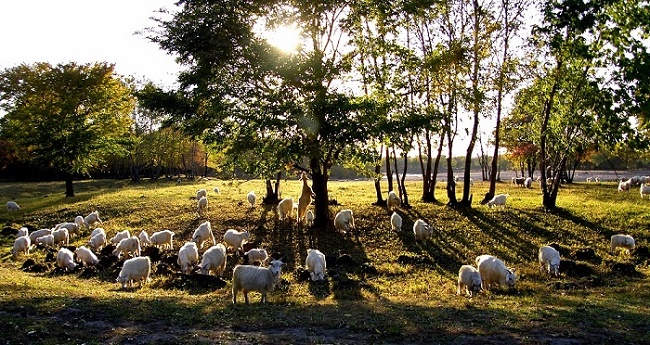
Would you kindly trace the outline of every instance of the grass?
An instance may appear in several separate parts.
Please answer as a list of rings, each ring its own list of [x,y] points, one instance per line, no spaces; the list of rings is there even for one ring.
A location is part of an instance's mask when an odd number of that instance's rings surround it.
[[[636,193],[617,193],[615,184],[576,184],[562,187],[558,200],[560,211],[546,214],[542,209],[539,189],[523,189],[500,183],[497,191],[510,193],[507,211],[495,211],[479,204],[468,210],[448,209],[444,189],[437,190],[438,204],[419,203],[420,182],[411,182],[408,186],[413,208],[398,210],[404,219],[403,232],[391,232],[388,209],[372,206],[375,197],[372,181],[330,182],[330,196],[342,204],[331,209],[352,208],[358,230],[345,236],[330,229],[311,230],[278,222],[272,207],[259,206],[250,211],[245,201],[247,192],[255,190],[260,200],[264,189],[263,181],[207,181],[179,184],[167,181],[107,181],[75,181],[76,198],[64,198],[64,183],[0,183],[0,200],[16,200],[22,207],[21,213],[0,212],[0,221],[7,224],[0,237],[0,338],[7,343],[214,343],[363,343],[400,342],[471,343],[628,343],[650,343],[649,299],[650,295],[647,261],[609,253],[608,237],[616,233],[630,233],[644,247],[650,234],[649,200],[641,200]],[[177,249],[201,222],[209,219],[218,239],[228,228],[251,229],[253,239],[272,252],[285,257],[284,284],[270,296],[271,304],[259,305],[259,294],[251,293],[252,304],[232,306],[229,275],[239,258],[229,256],[225,287],[198,284],[173,274],[153,274],[151,282],[143,288],[120,290],[113,272],[87,276],[77,273],[64,274],[52,268],[43,273],[22,272],[21,267],[26,257],[15,259],[10,255],[15,231],[26,224],[41,229],[98,209],[109,236],[128,228],[132,233],[174,230]],[[487,253],[496,255],[518,271],[517,289],[483,292],[471,299],[456,295],[456,277],[460,265],[473,263],[475,256]],[[560,244],[564,258],[575,259],[573,253],[580,248],[592,248],[601,262],[576,262],[590,269],[587,274],[550,279],[540,276],[536,260],[537,247],[553,242]],[[318,248],[328,255],[349,254],[357,265],[350,267],[328,267],[328,282],[310,282],[299,279],[299,270],[310,247]],[[415,243],[411,229],[414,221],[422,217],[437,230],[428,244]],[[207,218],[198,218],[194,196],[198,188],[208,188],[209,205]],[[288,181],[282,185],[282,195],[298,197],[301,186],[300,181]],[[634,275],[611,271],[611,263],[636,263]],[[475,201],[487,191],[487,183],[474,184]],[[43,263],[46,254],[37,248],[28,257]],[[83,232],[72,244],[83,245],[89,233]],[[365,262],[377,272],[360,268]],[[213,186],[219,186],[221,194],[212,193]]]

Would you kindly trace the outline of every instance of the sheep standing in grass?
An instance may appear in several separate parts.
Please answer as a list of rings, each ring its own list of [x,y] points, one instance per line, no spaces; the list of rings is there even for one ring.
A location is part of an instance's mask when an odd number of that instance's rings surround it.
[[[324,254],[318,250],[314,249],[307,249],[307,256],[305,262],[306,269],[310,272],[310,276],[312,281],[322,280],[326,279],[324,277],[326,269],[326,262]]]
[[[201,199],[203,197],[207,197],[207,190],[205,189],[199,189],[196,193],[196,199],[197,201]]]
[[[20,206],[14,201],[8,201],[6,204],[6,208],[8,212],[13,212],[18,211],[20,210]]]
[[[52,231],[51,229],[42,229],[34,231],[33,232],[29,234],[30,243],[31,243],[35,244],[37,238],[48,235],[51,235]]]
[[[198,249],[196,243],[192,242],[186,242],[180,249],[178,253],[178,257],[177,261],[180,267],[183,274],[188,274],[192,273],[194,266],[198,264],[199,258]]]
[[[395,191],[391,191],[388,193],[387,202],[387,206],[389,210],[393,210],[401,205],[401,201]]]
[[[99,232],[93,236],[92,236],[88,242],[88,246],[94,250],[101,250],[106,243],[106,236],[105,232],[101,231],[103,232]],[[97,228],[100,229],[102,228]]]
[[[458,282],[457,295],[461,294],[464,287],[467,294],[471,297],[480,292],[482,283],[482,278],[480,273],[477,269],[470,265],[462,265],[459,271],[458,278]]]
[[[73,271],[76,267],[77,266],[75,262],[74,261],[74,255],[71,251],[66,248],[60,248],[57,254],[56,261],[57,266],[67,271]]]
[[[224,237],[224,241],[226,244],[227,249],[233,248],[236,251],[243,250],[243,245],[249,240],[250,236],[249,231],[242,231],[242,232],[232,229],[230,229],[225,232]]]
[[[97,223],[102,224],[103,224],[103,222],[100,218],[98,213],[99,212],[95,210],[89,214],[84,218],[84,223],[85,223],[87,228],[88,228],[97,224]]]
[[[643,196],[648,196],[649,199],[650,197],[650,186],[643,184],[641,184],[640,189],[640,196],[642,200],[645,197]]]
[[[133,257],[140,256],[141,252],[140,242],[138,237],[133,236],[121,240],[118,244],[116,248],[112,253],[119,259],[122,253],[129,254]]]
[[[98,234],[103,233],[105,236],[106,234],[105,229],[99,227],[97,228],[96,228],[91,232],[90,237],[91,238]]]
[[[267,252],[265,249],[261,248],[254,248],[244,253],[248,258],[248,263],[252,265],[252,264],[260,262],[258,263],[261,265],[263,265],[269,257]]]
[[[560,257],[560,253],[554,248],[550,246],[544,246],[540,248],[538,254],[538,259],[540,266],[540,272],[545,272],[549,276],[558,277],[559,275]]]
[[[351,229],[355,229],[354,219],[352,210],[346,209],[337,212],[334,219],[334,224],[337,230],[341,231],[344,234]]]
[[[306,214],[306,220],[307,226],[311,226],[310,227],[314,225],[315,216],[313,212],[310,210],[308,210]]]
[[[84,266],[95,266],[99,261],[97,257],[91,250],[84,246],[83,246],[76,248],[75,253],[77,256],[78,260],[83,263]]]
[[[256,199],[256,193],[255,195],[254,191],[250,191],[247,195],[247,201],[249,202],[250,206],[250,208],[254,208],[255,207]]]
[[[394,231],[401,231],[402,225],[402,217],[398,214],[395,212],[393,212],[390,219],[391,225],[391,229]]]
[[[79,229],[85,229],[89,227],[86,224],[83,216],[80,215],[75,217],[74,223],[78,225]]]
[[[634,250],[635,246],[635,241],[633,237],[629,235],[619,234],[611,236],[611,253],[614,254],[617,248],[623,248],[628,255]]]
[[[18,230],[17,237],[25,236],[29,236],[29,232],[28,228],[24,227],[22,227]]]
[[[69,237],[70,236],[77,234],[79,230],[80,229],[78,224],[73,222],[64,222],[66,223],[61,223],[56,225],[53,231],[56,231],[62,229],[66,229],[68,233]]]
[[[64,228],[62,228],[52,231],[53,240],[55,245],[59,245],[58,244],[67,246],[68,244],[69,246],[69,234],[68,229]]]
[[[203,216],[206,214],[208,205],[208,201],[207,197],[203,196],[198,200],[197,205],[197,214],[198,212],[199,216]]]
[[[122,288],[126,288],[128,284],[128,286],[133,286],[133,281],[138,281],[141,288],[144,283],[148,281],[151,270],[151,262],[149,257],[143,256],[145,257],[138,257],[129,259],[125,261],[120,272],[116,281],[122,284]]]
[[[301,195],[298,202],[297,219],[297,224],[301,224],[305,220],[306,212],[308,207],[311,203],[313,194],[314,194],[312,188],[308,184],[308,179],[307,174],[303,172],[301,175],[300,179],[303,183]]]
[[[527,177],[524,181],[524,186],[527,188],[532,188],[532,179],[531,177]]]
[[[255,291],[262,293],[261,303],[268,302],[268,293],[272,292],[277,284],[281,275],[281,269],[285,264],[279,260],[272,260],[268,267],[262,267],[246,265],[236,265],[233,271],[232,286],[233,304],[236,304],[237,295],[241,290],[244,295],[245,303],[249,303],[248,292]]]
[[[129,230],[123,230],[125,231],[118,232],[114,237],[110,239],[110,242],[113,244],[117,244],[122,240],[126,238],[130,238],[131,236]]]
[[[294,207],[294,203],[293,198],[290,197],[282,199],[278,204],[277,209],[278,216],[280,221],[285,220],[291,220]]]
[[[194,232],[191,240],[197,244],[198,248],[202,248],[203,244],[207,241],[211,241],[212,245],[216,245],[215,238],[211,228],[211,222],[207,221],[201,224]]]
[[[140,245],[143,247],[145,247],[152,244],[149,238],[148,233],[144,230],[142,230],[139,235],[138,237],[140,241]]]
[[[489,208],[493,208],[492,207],[505,209],[506,207],[506,202],[509,195],[510,194],[499,194],[494,196],[491,200],[486,203]]]
[[[19,236],[14,242],[14,244],[12,250],[12,254],[14,257],[18,257],[18,255],[22,253],[22,254],[29,255],[29,251],[32,241],[31,243],[30,237],[26,236]]]
[[[426,241],[433,233],[433,228],[427,224],[424,220],[420,219],[419,219],[414,223],[413,227],[413,231],[415,236],[415,240],[419,242],[426,242]]]
[[[502,287],[514,288],[516,279],[516,275],[514,274],[513,270],[506,267],[503,261],[491,255],[481,255],[476,258],[476,265],[483,280],[482,288],[485,290],[489,290],[490,286],[495,283]]]
[[[47,247],[52,247],[55,245],[54,236],[50,234],[51,235],[47,235],[43,236],[37,238],[34,244],[39,245],[41,245]]]
[[[625,192],[629,191],[631,183],[630,181],[620,181],[618,187],[618,192]]]
[[[208,275],[212,270],[216,276],[222,277],[227,263],[227,258],[226,249],[224,245],[220,243],[211,247],[204,253],[200,264],[201,274]]]
[[[170,230],[166,229],[158,232],[153,233],[150,238],[151,244],[162,249],[166,247],[173,251],[173,239],[174,233]]]

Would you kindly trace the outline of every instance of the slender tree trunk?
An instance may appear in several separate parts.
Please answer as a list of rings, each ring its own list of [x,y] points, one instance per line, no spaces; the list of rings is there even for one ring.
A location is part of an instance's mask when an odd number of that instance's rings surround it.
[[[398,193],[400,200],[403,200],[402,196],[402,192],[401,181],[399,175],[399,171],[398,167],[397,160],[395,145],[393,143],[392,148],[392,159],[393,161],[397,187]]]
[[[400,187],[401,188],[402,202],[402,207],[406,208],[410,207],[409,200],[407,192],[405,185],[405,180],[407,172],[408,164],[408,155],[404,153],[404,169],[402,175]]]
[[[386,206],[386,202],[383,198],[381,187],[381,166],[383,151],[383,144],[379,151],[379,158],[376,163],[374,173],[375,171],[374,185],[377,199],[374,205],[381,206]]]
[[[266,185],[266,195],[263,199],[263,203],[268,205],[272,205],[278,203],[279,199],[279,190],[280,184],[281,172],[277,172],[275,183],[273,185],[271,179],[266,179],[265,183]]]
[[[324,229],[328,226],[330,217],[329,208],[329,200],[327,187],[328,179],[327,171],[320,166],[319,158],[312,158],[310,161],[310,166],[312,174],[312,189],[315,195],[315,218],[314,222],[315,226]]]
[[[385,153],[386,173],[388,186],[388,190],[389,192],[394,190],[393,181],[393,175],[391,170],[390,161],[391,161],[389,151],[389,145],[385,145]]]
[[[66,197],[74,197],[73,181],[73,177],[72,174],[68,173],[67,172],[65,177],[66,193]]]

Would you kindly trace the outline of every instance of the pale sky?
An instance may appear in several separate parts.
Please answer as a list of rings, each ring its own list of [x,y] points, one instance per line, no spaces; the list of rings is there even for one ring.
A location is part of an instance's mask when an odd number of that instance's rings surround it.
[[[176,0],[113,0],[109,1],[91,0],[1,0],[0,8],[0,69],[10,68],[23,63],[48,62],[53,65],[60,63],[75,62],[82,63],[105,62],[115,64],[117,74],[149,80],[159,85],[169,86],[173,85],[180,67],[175,63],[173,56],[168,55],[145,37],[134,33],[157,24],[149,18],[153,16],[160,17],[155,11],[163,7],[173,10]]]

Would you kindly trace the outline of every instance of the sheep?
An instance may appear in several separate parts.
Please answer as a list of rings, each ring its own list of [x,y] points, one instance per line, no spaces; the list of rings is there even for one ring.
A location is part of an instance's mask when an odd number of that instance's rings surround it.
[[[593,178],[592,177],[588,177],[584,180],[588,183],[589,183],[593,182]]]
[[[43,236],[49,235],[53,232],[52,231],[51,229],[40,229],[29,234],[30,242],[31,243],[35,244],[36,243],[36,239]]]
[[[216,245],[215,237],[212,231],[210,221],[207,221],[201,224],[194,232],[192,236],[192,241],[196,243],[200,249],[206,241],[211,240],[212,245]]]
[[[101,250],[106,243],[106,236],[105,232],[100,232],[92,236],[88,242],[88,246],[93,249],[96,250]]]
[[[152,244],[150,240],[148,234],[145,230],[142,230],[139,235],[138,237],[140,241],[141,246],[144,247]]]
[[[433,234],[433,228],[427,224],[424,220],[420,219],[419,219],[414,223],[413,227],[413,231],[415,236],[415,240],[417,241],[424,242]]]
[[[249,303],[248,292],[255,291],[260,292],[262,295],[260,303],[268,302],[268,293],[273,291],[278,282],[281,275],[281,268],[286,264],[279,260],[272,260],[268,267],[262,267],[246,265],[236,265],[233,271],[232,286],[233,304],[236,304],[236,298],[239,291],[243,291],[245,303]]]
[[[21,209],[19,205],[14,201],[7,201],[6,206],[7,211],[9,212],[13,212],[17,211]]]
[[[77,256],[78,260],[83,263],[84,266],[95,266],[99,261],[97,257],[91,250],[84,246],[83,246],[76,248],[75,253]]]
[[[326,264],[325,255],[317,249],[307,249],[307,256],[305,261],[305,265],[310,273],[311,280],[314,281],[320,280],[324,280],[324,277],[326,269]]]
[[[625,181],[621,180],[619,183],[618,188],[618,192],[625,192],[629,191],[630,187],[630,181]]]
[[[106,234],[105,229],[101,228],[96,228],[91,232],[90,237],[91,238],[98,234],[103,233],[105,236]]]
[[[294,206],[294,203],[293,198],[289,197],[283,199],[279,202],[277,207],[277,211],[279,218],[281,221],[285,219],[289,220],[291,219]]]
[[[244,253],[248,258],[248,263],[251,264],[258,262],[262,265],[265,263],[269,256],[266,250],[262,248],[254,248]]]
[[[56,225],[53,230],[54,231],[61,229],[67,229],[69,236],[71,236],[77,233],[80,229],[78,224],[73,222],[64,222],[66,223],[61,223]]]
[[[207,210],[208,205],[208,201],[207,197],[203,196],[198,200],[197,205],[197,212],[199,215],[200,216],[204,216]]]
[[[243,244],[248,242],[250,235],[248,231],[244,231],[240,232],[234,229],[230,229],[225,232],[224,236],[224,240],[228,249],[233,247],[237,251],[241,249],[243,252]]]
[[[39,245],[39,244],[47,247],[51,247],[54,246],[55,242],[54,237],[51,233],[50,235],[46,235],[44,236],[38,237],[34,243],[34,244]]]
[[[254,191],[250,191],[247,195],[247,199],[250,205],[250,208],[255,208],[256,196]]]
[[[389,210],[393,210],[401,205],[401,201],[395,191],[391,191],[388,193],[387,202],[387,206]]]
[[[303,182],[301,195],[298,202],[297,223],[301,224],[304,219],[305,221],[306,212],[308,207],[311,203],[313,194],[314,194],[312,188],[308,184],[308,179],[307,174],[303,172],[300,179]]]
[[[214,271],[215,276],[222,277],[227,264],[227,258],[226,249],[223,244],[219,243],[211,247],[204,253],[200,264],[201,274],[208,275],[210,271]]]
[[[492,207],[505,209],[506,205],[507,197],[509,197],[509,194],[499,194],[494,196],[491,200],[486,203],[489,208],[493,208]]]
[[[390,219],[391,227],[393,231],[401,231],[402,225],[402,218],[398,213],[394,212],[393,213]]]
[[[18,230],[17,237],[25,236],[29,236],[29,232],[28,228],[24,227],[22,227]]]
[[[512,180],[512,185],[524,187],[525,178],[523,177],[513,177]]]
[[[29,236],[19,236],[14,242],[14,243],[12,251],[12,255],[17,258],[20,253],[22,253],[26,255],[29,255],[29,250],[31,246],[31,241]]]
[[[532,188],[532,179],[531,177],[527,177],[524,182],[524,186],[527,188]]]
[[[123,289],[127,287],[127,284],[132,287],[134,281],[138,281],[141,288],[144,283],[148,281],[151,270],[151,262],[149,257],[145,256],[143,257],[138,257],[129,259],[125,261],[120,272],[116,281],[121,283]]]
[[[183,274],[190,274],[193,270],[194,266],[198,263],[199,254],[198,253],[198,249],[196,243],[192,242],[187,242],[179,249],[177,263],[181,266],[181,270]]]
[[[635,246],[635,241],[633,237],[629,235],[619,234],[611,236],[611,253],[614,254],[617,248],[621,248],[625,249],[626,254],[630,255],[630,251],[634,250]]]
[[[112,254],[119,258],[123,252],[129,254],[130,254],[134,257],[141,255],[141,251],[140,242],[138,237],[133,236],[131,237],[125,238],[120,241],[115,249]]]
[[[114,237],[110,239],[110,242],[113,244],[117,244],[123,239],[132,237],[131,236],[129,230],[123,230],[125,231],[118,232]]]
[[[341,231],[344,235],[348,230],[355,228],[353,214],[352,210],[346,209],[337,212],[334,219],[334,224],[337,230]]]
[[[598,177],[594,177],[596,178],[594,179],[597,184],[600,184],[602,182],[602,178],[600,176],[596,176]]]
[[[475,260],[478,270],[483,280],[482,288],[488,291],[493,282],[499,284],[499,286],[504,287],[514,288],[516,277],[513,270],[506,267],[503,261],[491,255],[480,255]]]
[[[94,226],[97,223],[103,224],[103,222],[99,217],[98,211],[96,210],[92,212],[89,215],[84,218],[84,222],[86,225],[86,227]]]
[[[75,217],[74,223],[78,225],[79,229],[84,229],[88,228],[88,227],[85,222],[84,217],[80,215],[79,215]]]
[[[207,197],[207,190],[205,189],[199,189],[196,193],[196,199],[197,201],[201,199],[203,197]]]
[[[307,226],[313,226],[314,224],[315,217],[314,213],[310,210],[308,210],[306,214],[306,218]]]
[[[642,200],[646,194],[650,199],[650,186],[642,184],[641,183],[640,190],[640,194]]]
[[[459,271],[458,276],[458,282],[457,295],[460,295],[462,292],[463,287],[466,293],[471,297],[480,292],[482,284],[482,280],[480,272],[477,269],[470,265],[462,265]]]
[[[545,270],[548,276],[559,277],[559,266],[561,261],[559,252],[554,248],[550,246],[541,246],[538,252],[538,259],[540,266],[540,271],[542,274]]]
[[[219,194],[220,192],[220,191],[218,187],[214,187],[213,190],[215,193]]]
[[[69,249],[65,248],[60,248],[57,253],[56,262],[57,266],[67,271],[73,271],[77,266],[74,260],[74,255]]]
[[[61,244],[66,246],[69,245],[69,234],[68,229],[64,228],[60,228],[51,232],[51,234],[53,237],[54,244]]]
[[[167,247],[171,250],[173,250],[173,239],[174,233],[167,229],[157,232],[153,233],[150,238],[151,244],[157,247],[163,248]]]

